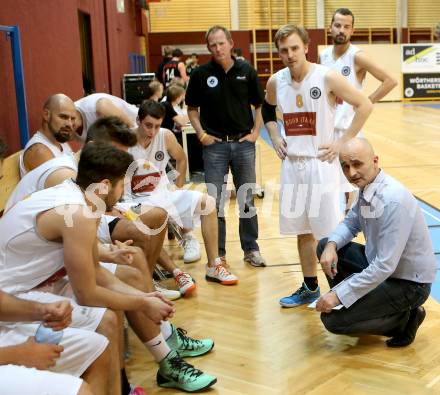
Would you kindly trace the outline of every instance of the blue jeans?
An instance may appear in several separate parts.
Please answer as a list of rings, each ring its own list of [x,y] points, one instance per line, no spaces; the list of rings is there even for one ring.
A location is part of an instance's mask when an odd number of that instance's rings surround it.
[[[321,313],[321,319],[326,329],[333,333],[340,334],[367,334],[393,336],[403,330],[408,322],[410,311],[422,305],[430,295],[431,284],[422,284],[406,280],[394,278],[388,278],[348,308],[343,308],[339,310],[334,310],[330,313]],[[360,272],[369,265],[365,253],[365,247],[359,243],[350,242],[338,251],[337,274],[333,280],[327,278],[331,288],[351,274]],[[322,239],[319,243],[317,249],[318,258],[320,258],[328,239]]]
[[[218,216],[218,234],[219,256],[225,256],[226,252],[225,248],[226,236],[226,223],[224,213],[224,206],[226,195],[226,184],[228,171],[230,166],[237,197],[240,212],[239,227],[239,233],[242,250],[246,252],[251,251],[260,250],[256,241],[258,237],[258,224],[255,206],[253,197],[256,179],[255,168],[255,143],[245,141],[241,143],[237,142],[218,142],[208,146],[203,146],[203,156],[205,172],[205,180],[208,189],[208,193],[216,199],[216,204]]]

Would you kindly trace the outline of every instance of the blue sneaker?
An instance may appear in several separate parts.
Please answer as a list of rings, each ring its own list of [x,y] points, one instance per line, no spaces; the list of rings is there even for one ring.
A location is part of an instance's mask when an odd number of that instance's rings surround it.
[[[320,290],[319,285],[315,291],[310,291],[304,282],[303,282],[300,288],[295,292],[291,295],[286,297],[281,298],[279,302],[281,306],[291,308],[289,307],[294,307],[305,304],[309,304],[317,300],[320,296]]]

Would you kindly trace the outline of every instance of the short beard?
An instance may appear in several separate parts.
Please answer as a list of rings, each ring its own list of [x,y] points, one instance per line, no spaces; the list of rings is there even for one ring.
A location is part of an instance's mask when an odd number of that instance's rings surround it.
[[[64,143],[71,140],[70,134],[68,137],[67,135],[67,137],[59,132],[55,132],[57,133],[53,133],[53,135],[57,142],[62,143]]]
[[[349,43],[349,38],[345,36],[344,37],[343,41],[339,41],[335,38],[334,40],[333,38],[334,45],[343,45],[347,43],[348,41]]]
[[[59,131],[53,128],[51,124],[51,119],[49,119],[48,123],[47,121],[47,126],[49,130],[52,134],[56,140],[56,141],[60,143],[64,143],[73,139],[73,134],[71,133],[69,133],[67,137]]]

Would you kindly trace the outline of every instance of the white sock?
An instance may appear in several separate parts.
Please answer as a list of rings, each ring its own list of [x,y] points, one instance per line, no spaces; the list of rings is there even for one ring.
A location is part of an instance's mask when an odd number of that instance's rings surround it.
[[[172,334],[172,326],[170,322],[168,321],[162,321],[160,325],[160,329],[164,339],[168,339]]]
[[[181,269],[177,268],[175,268],[172,273],[174,278],[180,273],[182,272]]]
[[[168,354],[171,350],[167,343],[166,342],[161,332],[160,334],[155,337],[152,339],[144,343],[145,345],[153,356],[156,362],[159,362],[163,360]]]
[[[211,268],[216,266],[222,263],[221,259],[218,257],[216,258],[215,258],[213,262],[209,262],[207,263],[207,267]]]

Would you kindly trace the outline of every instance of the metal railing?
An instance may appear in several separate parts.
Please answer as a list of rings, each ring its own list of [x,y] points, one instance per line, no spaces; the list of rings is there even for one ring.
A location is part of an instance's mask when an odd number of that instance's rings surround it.
[[[22,149],[29,139],[29,131],[25,87],[20,37],[20,32],[18,26],[4,26],[0,25],[0,31],[5,33],[6,37],[10,40],[11,44],[14,77],[18,117],[20,136],[20,143]]]

